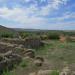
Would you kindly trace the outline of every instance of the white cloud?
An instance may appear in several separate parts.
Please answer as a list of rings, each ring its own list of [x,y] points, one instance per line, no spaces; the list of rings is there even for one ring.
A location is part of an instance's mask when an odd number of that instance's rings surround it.
[[[54,23],[57,22],[57,25],[55,25],[56,28],[60,23],[59,29],[61,25],[65,23],[62,23],[63,20],[66,19],[70,18],[75,17],[75,15],[74,17],[75,13],[71,14],[66,14],[66,12],[63,16],[55,18],[45,18],[41,16],[45,16],[53,13],[51,12],[54,10],[56,10],[60,8],[58,7],[62,4],[64,4],[68,1],[66,0],[53,0],[51,3],[51,0],[48,0],[48,5],[45,6],[41,8],[41,11],[40,9],[36,7],[36,4],[32,5],[28,8],[25,8],[15,7],[12,9],[8,9],[8,7],[4,7],[0,8],[0,17],[1,17],[8,20],[19,22],[19,23],[27,25],[31,27],[39,27],[39,25],[45,25],[49,24],[47,25],[51,24],[48,22],[54,21]],[[28,2],[31,0],[25,0],[24,1]],[[44,1],[46,0],[42,0],[40,1]],[[54,26],[54,24],[52,25]]]
[[[63,4],[67,4],[65,3],[69,0],[54,0],[53,3],[53,7],[57,9],[59,6],[59,5]]]
[[[41,15],[45,16],[51,14],[53,10],[55,10],[59,9],[60,5],[65,4],[66,4],[68,0],[52,0],[54,1],[48,0],[48,5],[44,7],[43,6],[39,13],[39,15]]]
[[[0,17],[4,18],[4,19],[7,19],[13,21],[19,22],[19,23],[26,24],[28,25],[29,24],[29,25],[36,25],[36,24],[39,25],[39,24],[42,24],[42,25],[46,24],[47,22],[54,21],[54,22],[60,22],[63,21],[64,19],[75,18],[75,13],[71,13],[71,14],[70,13],[68,14],[68,13],[65,13],[63,16],[60,17],[56,17],[56,18],[44,18],[40,16],[38,17],[38,15],[42,14],[41,15],[46,15],[46,14],[44,14],[44,13],[48,13],[46,11],[45,12],[43,11],[40,12],[40,11],[39,12],[37,8],[35,8],[35,6],[33,6],[29,8],[23,9],[23,8],[14,8],[14,9],[9,9],[7,7],[0,8]],[[45,10],[45,9],[44,10]],[[43,13],[44,12],[44,13]]]
[[[36,17],[35,15],[33,16],[29,16],[34,13],[35,13],[36,9],[34,7],[28,8],[25,10],[21,8],[16,8],[12,9],[12,10],[5,7],[1,8],[0,9],[0,17],[10,20],[22,23],[23,24],[38,24],[42,23],[42,25],[44,21],[47,21],[45,19],[41,17]]]
[[[59,21],[63,21],[67,19],[75,19],[75,12],[66,12],[60,17],[55,18]]]

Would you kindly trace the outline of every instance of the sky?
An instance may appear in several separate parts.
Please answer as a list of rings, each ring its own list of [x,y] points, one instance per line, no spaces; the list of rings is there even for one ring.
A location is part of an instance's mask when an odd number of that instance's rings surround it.
[[[43,29],[58,30],[75,30],[75,0],[0,0],[0,25],[7,26],[5,27],[18,28],[33,29]]]

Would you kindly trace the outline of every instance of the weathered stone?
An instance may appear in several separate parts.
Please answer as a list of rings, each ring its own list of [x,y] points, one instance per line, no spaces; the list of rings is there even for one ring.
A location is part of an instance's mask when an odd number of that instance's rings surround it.
[[[44,45],[44,43],[39,39],[33,38],[35,39],[31,38],[27,38],[25,41],[24,47],[25,46],[27,48],[39,48],[39,47]]]
[[[26,57],[35,58],[35,52],[31,49],[29,49],[25,51],[25,55]]]
[[[38,57],[35,58],[34,62],[35,66],[40,67],[42,66],[44,62],[44,58],[38,56]]]
[[[15,38],[15,39],[8,38],[4,38],[0,40],[0,41],[13,44],[24,44],[24,40],[22,39]]]
[[[39,70],[37,75],[51,75],[51,74],[53,70]],[[34,72],[32,73],[28,74],[30,75],[36,75],[36,73]]]
[[[13,69],[14,65],[18,65],[22,60],[22,57],[21,56],[17,54],[13,54],[11,50],[10,52],[5,53],[4,56],[2,53],[2,56],[0,58],[0,73],[1,73],[5,70],[8,69],[9,70]],[[0,74],[0,75],[1,75],[2,74]]]
[[[13,47],[0,44],[0,53],[6,53],[6,52],[11,50],[12,49],[13,51]]]
[[[62,70],[62,73],[61,71],[59,75],[71,75],[71,71],[69,67],[68,66],[66,67]]]

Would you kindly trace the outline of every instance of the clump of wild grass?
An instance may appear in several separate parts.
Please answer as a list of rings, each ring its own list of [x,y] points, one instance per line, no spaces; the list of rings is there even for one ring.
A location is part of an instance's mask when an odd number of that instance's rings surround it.
[[[59,75],[59,72],[55,70],[53,71],[52,71],[50,75]]]
[[[28,61],[24,60],[20,63],[20,65],[23,69],[24,68],[28,66]]]
[[[1,75],[12,75],[10,71],[8,69],[2,72],[4,73]]]

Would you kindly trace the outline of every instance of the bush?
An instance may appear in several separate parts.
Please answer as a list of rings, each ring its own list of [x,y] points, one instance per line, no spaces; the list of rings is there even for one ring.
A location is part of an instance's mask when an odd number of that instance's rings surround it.
[[[47,40],[48,38],[48,36],[46,35],[42,35],[40,36],[41,40]]]
[[[54,39],[52,40],[56,39],[55,40],[59,39],[59,35],[57,34],[52,34],[47,37],[50,39]]]
[[[5,38],[13,38],[15,36],[14,33],[8,32],[0,32],[0,37]]]

